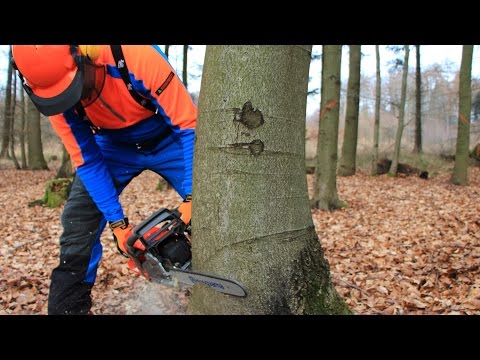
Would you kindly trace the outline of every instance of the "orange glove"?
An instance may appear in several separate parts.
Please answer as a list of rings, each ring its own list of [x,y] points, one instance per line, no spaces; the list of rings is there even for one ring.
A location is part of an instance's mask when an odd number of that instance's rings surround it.
[[[180,217],[183,222],[188,225],[190,223],[191,219],[191,206],[192,202],[191,200],[191,196],[187,196],[187,199],[178,207],[178,211],[179,211],[181,215]]]
[[[110,223],[110,227],[113,233],[114,239],[116,243],[119,250],[123,255],[128,256],[126,248],[126,243],[128,239],[133,233],[132,227],[129,223],[128,218],[126,218]],[[139,239],[134,243],[134,247],[141,250],[145,250],[145,248]]]

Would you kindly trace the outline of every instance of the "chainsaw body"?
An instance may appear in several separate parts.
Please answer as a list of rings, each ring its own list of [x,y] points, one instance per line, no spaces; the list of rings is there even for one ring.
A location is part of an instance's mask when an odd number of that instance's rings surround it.
[[[178,211],[162,208],[148,218],[133,229],[133,233],[126,242],[126,249],[130,258],[129,265],[131,269],[141,273],[150,281],[176,287],[181,284],[190,287],[196,284],[205,285],[216,291],[233,296],[243,297],[247,295],[245,288],[238,282],[220,276],[191,271],[192,258],[191,245],[189,238],[190,232],[186,225],[181,219]]]
[[[126,248],[130,257],[134,262],[136,267],[148,280],[161,283],[168,285],[172,285],[172,278],[169,270],[174,268],[185,270],[191,268],[191,246],[186,234],[186,226],[180,218],[180,214],[176,211],[171,211],[163,207],[133,229],[133,234],[128,238]],[[140,249],[134,244],[139,240],[145,249]]]

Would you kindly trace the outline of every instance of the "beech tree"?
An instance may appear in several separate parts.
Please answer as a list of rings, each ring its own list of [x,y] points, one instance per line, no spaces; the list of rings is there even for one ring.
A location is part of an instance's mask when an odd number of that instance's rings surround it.
[[[245,286],[248,293],[247,298],[230,297],[203,286],[194,286],[188,309],[189,314],[339,314],[350,312],[331,282],[328,262],[324,257],[313,223],[309,206],[305,167],[305,119],[308,76],[312,47],[306,45],[288,46],[207,46],[199,102],[199,111],[196,135],[192,219],[193,269],[234,279]]]

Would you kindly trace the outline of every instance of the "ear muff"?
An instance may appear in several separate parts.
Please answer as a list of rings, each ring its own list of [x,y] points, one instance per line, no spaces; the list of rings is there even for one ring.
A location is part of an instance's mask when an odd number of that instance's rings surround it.
[[[93,62],[97,60],[99,58],[100,54],[100,46],[98,45],[79,45],[80,52],[82,56],[86,56],[87,57]]]

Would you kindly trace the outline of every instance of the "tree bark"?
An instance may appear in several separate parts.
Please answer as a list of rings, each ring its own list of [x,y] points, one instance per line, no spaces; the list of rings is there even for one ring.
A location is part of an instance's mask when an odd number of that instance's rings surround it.
[[[20,105],[21,115],[20,129],[20,133],[19,137],[20,141],[21,159],[21,165],[22,169],[27,169],[27,162],[25,144],[25,135],[27,130],[26,127],[27,122],[26,121],[26,113],[25,109],[26,105],[25,100],[25,92],[22,88],[22,90],[20,93],[20,99],[21,107]]]
[[[469,146],[470,129],[471,100],[471,75],[473,51],[473,45],[463,45],[461,66],[460,71],[459,96],[459,109],[457,135],[455,162],[451,182],[457,185],[467,185],[468,181]]]
[[[316,179],[313,203],[313,207],[325,210],[334,210],[345,206],[345,203],[339,200],[337,191],[336,180],[338,135],[340,91],[341,81],[340,73],[341,65],[341,57],[342,45],[323,45],[322,66],[321,105],[319,119],[319,126],[317,148],[317,156]]]
[[[30,99],[28,97],[27,102],[27,126],[28,130],[27,133],[28,155],[28,168],[32,170],[44,170],[49,169],[43,155],[43,149],[41,137],[40,114],[38,110]]]
[[[342,151],[338,169],[338,176],[350,176],[355,174],[356,170],[356,159],[358,132],[359,105],[360,89],[361,50],[361,45],[350,45],[348,90],[347,91],[347,102],[345,122],[344,138],[342,146]]]
[[[183,48],[183,68],[182,75],[183,83],[188,90],[188,51],[189,45],[184,45]]]
[[[416,45],[416,102],[415,125],[415,137],[413,153],[422,153],[422,132],[421,109],[421,102],[422,98],[421,93],[421,76],[420,45]]]
[[[55,177],[57,179],[65,178],[69,178],[73,177],[74,173],[74,172],[70,156],[65,147],[66,146],[62,146],[62,161],[57,173]]]
[[[14,127],[15,119],[16,97],[16,83],[17,85],[16,77],[13,77],[12,96],[11,109],[10,114],[11,112],[10,131],[10,153],[16,169],[18,170],[21,168],[16,157],[15,152],[15,145],[14,140],[15,134]]]
[[[398,124],[398,128],[397,129],[391,168],[390,168],[389,172],[389,176],[396,176],[397,172],[398,164],[400,156],[401,143],[404,125],[406,98],[407,83],[408,73],[409,49],[409,45],[404,45],[405,52],[403,68],[402,79],[401,97],[400,104]]]
[[[217,293],[204,286],[195,286],[189,303],[188,314],[332,314],[345,313],[349,310],[336,292],[330,280],[329,266],[323,255],[313,224],[309,207],[305,167],[305,122],[308,73],[312,46],[263,46],[207,46],[201,88],[196,138],[192,218],[193,268],[199,271],[216,274],[237,280],[247,288],[247,298],[236,298]]]
[[[377,170],[379,139],[380,118],[381,96],[381,81],[380,60],[380,56],[379,45],[375,45],[376,53],[376,85],[375,108],[374,132],[373,149],[371,173],[371,175],[378,175]]]
[[[12,63],[13,62],[9,61],[7,71],[7,85],[5,91],[5,97],[4,120],[2,143],[0,153],[0,158],[10,158],[9,150],[10,132],[12,117],[11,109],[11,105],[12,97],[11,99],[12,90],[12,86],[13,70]],[[10,60],[12,55],[12,50],[10,45],[9,55]]]

